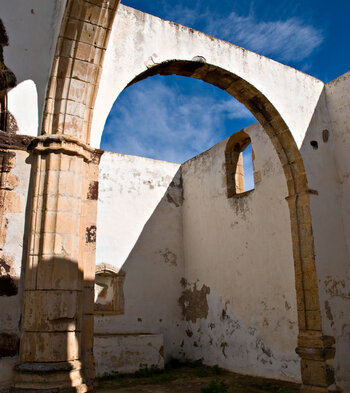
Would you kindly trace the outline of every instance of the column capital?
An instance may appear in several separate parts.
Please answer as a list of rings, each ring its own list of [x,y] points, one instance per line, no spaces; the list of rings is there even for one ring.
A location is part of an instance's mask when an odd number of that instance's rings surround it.
[[[59,153],[76,156],[83,158],[85,162],[89,162],[94,161],[96,152],[95,154],[96,149],[76,138],[67,135],[59,134],[54,134],[50,135],[44,135],[34,138],[28,146],[28,150],[34,154]]]
[[[333,359],[335,354],[335,346],[334,348],[335,341],[334,337],[325,335],[305,332],[301,332],[298,337],[298,346],[296,349],[296,351],[301,358],[304,359],[316,360],[320,361],[324,360]]]

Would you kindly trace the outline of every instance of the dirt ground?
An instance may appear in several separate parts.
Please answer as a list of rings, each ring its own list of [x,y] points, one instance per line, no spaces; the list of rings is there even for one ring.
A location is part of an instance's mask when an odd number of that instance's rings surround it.
[[[196,393],[296,393],[300,391],[300,385],[292,383],[242,375],[228,372],[212,366],[212,368],[197,364],[189,364],[174,367],[169,366],[163,371],[155,369],[144,369],[131,376],[115,374],[98,379],[98,393]]]

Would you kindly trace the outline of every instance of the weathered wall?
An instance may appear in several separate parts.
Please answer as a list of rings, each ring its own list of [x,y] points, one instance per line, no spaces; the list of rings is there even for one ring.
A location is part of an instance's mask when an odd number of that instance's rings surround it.
[[[152,183],[138,184],[127,195],[118,189],[119,203],[110,198],[105,220],[113,216],[123,232],[134,224],[137,233],[127,239],[120,237],[120,242],[130,242],[119,260],[108,244],[101,245],[101,262],[128,269],[124,284],[126,315],[97,317],[96,326],[102,333],[131,331],[164,333],[170,353],[177,353],[180,345],[180,308],[176,297],[181,291],[180,304],[199,302],[199,309],[193,306],[194,317],[188,314],[187,337],[182,349],[184,356],[199,357],[204,340],[199,333],[214,330],[214,326],[205,327],[206,319],[211,318],[217,329],[214,355],[206,353],[206,361],[227,364],[231,353],[236,353],[231,364],[247,365],[240,371],[276,376],[281,366],[284,378],[298,378],[296,356],[285,369],[284,354],[290,354],[296,343],[288,341],[290,320],[294,339],[296,334],[294,310],[292,291],[293,270],[282,273],[273,264],[290,258],[291,240],[281,228],[272,236],[285,238],[272,243],[266,241],[276,223],[276,206],[282,209],[283,204],[271,190],[286,191],[278,182],[277,167],[271,169],[272,177],[257,149],[256,169],[263,177],[254,192],[239,199],[224,200],[224,181],[215,184],[221,163],[211,156],[224,148],[221,144],[185,165],[187,176],[203,173],[209,159],[214,163],[207,171],[203,182],[187,180],[187,193],[191,196],[185,204],[185,252],[187,272],[183,275],[180,181],[179,174],[172,185],[171,180],[178,168],[169,164],[157,164],[154,176],[162,181],[150,180],[151,174],[143,171],[141,178]],[[116,97],[133,78],[156,64],[175,59],[190,61],[201,55],[208,62],[239,76],[260,91],[277,110],[290,129],[301,151],[309,183],[319,289],[324,332],[337,338],[337,353],[334,362],[338,385],[349,390],[350,375],[348,358],[350,337],[349,274],[350,225],[349,214],[350,198],[349,189],[349,73],[324,86],[322,82],[271,60],[188,28],[121,6],[118,12],[106,56],[93,122],[92,143],[98,145],[104,122]],[[21,134],[36,135],[40,119],[59,28],[66,1],[22,0],[11,2],[1,0],[1,17],[8,32],[10,44],[4,51],[5,64],[16,74],[19,85],[9,92],[9,109],[15,117]],[[17,152],[15,162],[1,184],[3,203],[8,224],[2,235],[1,277],[6,281],[9,275],[19,282],[25,208],[30,166],[25,162],[26,153]],[[19,330],[20,286],[16,289],[11,285],[13,296],[1,295],[1,332],[3,354],[15,348]],[[231,285],[220,287],[219,268],[209,277],[212,260],[224,259],[227,263],[222,271],[229,272],[228,261],[234,256],[241,276],[233,290]],[[257,291],[246,291],[253,286],[262,284],[264,280],[286,284],[277,290],[264,286],[267,310],[252,297]],[[125,175],[125,186],[133,183],[127,175],[139,167],[148,168],[141,158],[135,165],[124,158],[115,162]],[[0,359],[2,384],[9,378],[11,359],[5,356]],[[239,340],[250,343],[250,353],[238,364]],[[118,205],[125,208],[133,196],[132,205],[139,209],[134,215],[115,210]],[[283,316],[284,325],[279,326],[274,316],[277,309]],[[224,340],[227,325],[230,332],[236,329],[229,342]],[[111,188],[112,192],[123,184],[117,176]],[[226,255],[227,247],[219,247],[224,238],[231,248],[230,256]],[[284,210],[280,223],[285,228],[289,219]],[[245,265],[236,252],[243,244]],[[236,302],[245,293],[247,308]],[[240,327],[245,326],[252,338],[238,328],[237,321]],[[272,146],[265,140],[262,152]],[[201,331],[194,334],[193,325],[199,325]],[[268,280],[264,274],[269,271],[275,275]],[[215,228],[216,217],[221,217],[220,226]],[[265,268],[255,265],[257,256]],[[267,321],[261,320],[262,312],[268,316]],[[203,201],[203,205],[193,202],[191,198]],[[154,315],[163,315],[155,324]],[[257,279],[251,280],[252,272],[256,274]],[[278,333],[279,340],[270,341]],[[262,364],[256,369],[256,359]],[[182,276],[183,288],[178,287]],[[271,215],[267,208],[273,204]],[[272,149],[265,157],[273,156]],[[280,252],[280,259],[275,257]]]
[[[325,86],[325,92],[330,121],[329,127],[330,137],[330,147],[332,154],[324,162],[325,166],[334,166],[332,182],[324,184],[324,188],[334,195],[332,203],[322,204],[326,219],[319,223],[319,229],[323,231],[324,237],[327,233],[331,234],[324,242],[332,252],[327,261],[325,259],[320,284],[324,307],[325,321],[324,325],[328,332],[336,338],[337,348],[335,362],[337,383],[343,388],[345,392],[350,391],[350,365],[349,361],[350,347],[350,137],[350,102],[349,98],[350,86],[350,73],[346,73]],[[323,179],[323,171],[319,171],[317,178]],[[334,210],[338,213],[334,216]]]
[[[181,335],[179,324],[181,317],[181,310],[178,301],[181,290],[180,281],[184,274],[182,240],[182,194],[180,165],[156,160],[114,153],[104,152],[100,164],[97,233],[97,265],[102,264],[111,265],[125,273],[123,289],[125,302],[123,314],[115,315],[95,316],[95,334],[150,333],[163,334],[165,355],[178,355],[177,348]]]
[[[21,133],[35,136],[38,132],[38,125],[41,124],[41,119],[47,87],[60,26],[65,6],[66,0],[49,1],[45,0],[18,0],[14,1],[0,0],[1,18],[5,26],[9,39],[9,45],[4,50],[4,57],[5,63],[16,75],[18,86],[9,93],[9,110],[16,118]]]
[[[101,376],[111,374],[117,370],[120,373],[134,373],[142,367],[150,367],[155,366],[160,369],[164,369],[164,343],[162,334],[129,334],[95,334],[94,339],[94,356],[97,376]]]
[[[9,150],[0,153],[2,171],[1,174],[0,205],[4,207],[4,216],[1,225],[0,270],[0,391],[9,387],[12,381],[13,366],[18,360],[18,356],[22,302],[22,256],[25,239],[25,220],[30,172],[30,165],[27,152],[18,150]],[[7,163],[3,162],[8,159]]]
[[[299,361],[295,352],[298,331],[296,308],[296,299],[289,213],[286,200],[287,190],[285,178],[276,153],[266,134],[259,125],[255,124],[245,129],[250,136],[255,157],[255,189],[239,197],[226,198],[225,157],[226,140],[182,165],[184,194],[183,217],[185,269],[185,278],[181,300],[187,324],[184,349],[185,356],[197,359],[202,358],[207,363],[247,374],[298,381],[300,377]]]

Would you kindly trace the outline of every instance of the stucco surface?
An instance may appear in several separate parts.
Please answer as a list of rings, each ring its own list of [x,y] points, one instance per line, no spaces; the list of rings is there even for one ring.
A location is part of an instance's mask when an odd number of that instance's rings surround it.
[[[159,161],[107,152],[102,156],[99,179],[100,185],[98,213],[97,264],[105,263],[122,269],[126,275],[124,287],[125,311],[123,315],[95,316],[95,329],[98,334],[115,333],[163,333],[165,358],[169,355],[192,359],[201,359],[211,365],[217,364],[230,370],[251,374],[296,381],[300,380],[299,360],[295,352],[297,333],[296,299],[288,206],[285,200],[287,189],[281,165],[270,141],[260,126],[256,124],[245,130],[251,138],[255,156],[255,176],[259,181],[252,192],[239,198],[227,198],[225,171],[224,167],[226,140],[182,165],[182,181],[178,165]],[[180,190],[183,181],[184,200],[177,199],[178,206],[168,196],[173,182]],[[181,255],[184,246],[184,261]]]
[[[116,370],[121,373],[133,373],[137,371],[142,367],[148,367],[155,366],[160,369],[164,369],[164,362],[163,353],[164,351],[162,335],[148,334],[138,334],[118,335],[96,335],[94,338],[94,352],[96,364],[96,375],[101,376],[112,373]]]
[[[187,355],[202,358],[211,365],[217,364],[232,371],[283,379],[300,380],[299,361],[294,351],[298,334],[294,274],[294,267],[291,244],[289,213],[286,200],[287,190],[284,175],[276,153],[260,125],[256,124],[244,129],[251,139],[255,157],[254,163],[257,180],[254,191],[240,197],[226,198],[226,181],[224,168],[226,140],[183,164],[184,202],[183,211],[185,274],[187,282],[200,288],[204,285],[211,289],[207,297],[209,310],[206,318],[189,321],[185,338]]]
[[[181,290],[180,281],[184,274],[182,236],[182,193],[180,171],[180,165],[151,159],[114,153],[105,152],[101,159],[99,178],[99,196],[98,207],[96,264],[106,263],[122,270],[125,274],[124,289],[125,306],[123,315],[95,316],[95,332],[100,334],[115,333],[145,333],[164,334],[164,356],[179,355],[176,351],[181,335],[179,328],[181,317],[181,311],[178,301]]]
[[[28,161],[28,153],[20,151],[15,151],[14,167],[9,174],[16,177],[15,183],[17,186],[5,196],[5,219],[7,219],[7,224],[5,242],[1,251],[0,268],[0,276],[5,277],[8,273],[17,289],[17,294],[0,296],[0,334],[8,334],[14,338],[19,340],[23,290],[22,283],[22,267],[23,247],[25,240],[25,220],[28,192],[30,172],[30,165]],[[9,387],[12,381],[13,367],[18,361],[17,355],[2,357],[3,353],[0,356],[0,390]],[[16,346],[13,351],[16,353]],[[0,339],[4,339],[1,335]]]
[[[4,48],[4,57],[5,63],[16,75],[18,86],[12,90],[19,90],[20,97],[14,100],[15,92],[10,93],[9,110],[18,116],[21,127],[20,132],[24,134],[36,136],[38,132],[38,127],[41,123],[45,97],[51,70],[58,35],[66,3],[66,0],[49,1],[37,0],[18,0],[14,1],[0,0],[1,17],[9,37],[9,46]],[[33,110],[27,111],[23,108],[24,104]]]
[[[349,361],[350,345],[350,179],[350,102],[349,98],[350,86],[350,73],[347,73],[326,85],[325,92],[330,121],[331,146],[335,169],[333,175],[332,187],[328,186],[328,190],[334,194],[333,203],[323,204],[328,217],[332,217],[332,222],[327,218],[327,226],[320,224],[319,230],[327,230],[330,222],[334,225],[329,229],[333,233],[328,239],[327,246],[332,247],[333,253],[328,260],[321,280],[321,287],[323,291],[325,326],[336,338],[337,344],[336,362],[337,372],[337,381],[344,391],[350,391],[350,365]],[[336,223],[333,223],[332,210],[337,207]],[[337,246],[340,239],[342,243],[342,248],[333,248],[334,242]],[[344,232],[339,230],[341,226]]]
[[[97,264],[102,263],[107,263],[119,268],[123,266],[139,237],[146,223],[152,215],[161,201],[179,169],[179,164],[116,153],[105,152],[102,157],[99,169],[99,191],[97,248],[96,257]]]

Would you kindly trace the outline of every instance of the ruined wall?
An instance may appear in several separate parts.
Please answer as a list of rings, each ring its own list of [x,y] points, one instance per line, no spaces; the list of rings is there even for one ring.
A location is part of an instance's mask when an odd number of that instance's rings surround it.
[[[49,78],[59,30],[66,3],[66,0],[49,1],[45,0],[18,0],[14,1],[0,0],[1,17],[9,38],[9,46],[5,47],[4,52],[5,64],[13,71],[16,76],[18,84],[9,94],[9,109],[17,121],[20,133],[35,136],[38,132],[38,127],[41,123],[41,117]]]
[[[325,328],[336,338],[337,350],[335,360],[337,384],[343,388],[345,392],[350,391],[350,365],[349,361],[350,345],[350,137],[350,102],[349,98],[350,86],[350,73],[348,72],[326,85],[325,89],[326,101],[330,120],[329,131],[334,169],[333,183],[324,185],[334,195],[333,203],[324,204],[323,208],[327,215],[327,220],[319,224],[323,231],[329,230],[334,232],[326,241],[333,254],[324,262],[325,266],[323,274],[320,278],[325,310]],[[334,219],[332,212],[337,208],[336,223],[330,226]],[[319,178],[323,179],[323,173],[319,172]],[[340,249],[339,245],[340,241],[344,242]],[[325,164],[330,165],[329,159]]]
[[[179,324],[181,317],[181,311],[178,301],[181,290],[180,281],[184,274],[182,240],[182,193],[180,165],[161,161],[115,153],[105,152],[102,157],[100,165],[97,234],[97,267],[104,263],[107,268],[123,274],[123,283],[119,290],[123,292],[124,304],[120,305],[115,314],[95,315],[95,333],[98,338],[95,342],[95,352],[97,356],[97,373],[104,354],[96,345],[103,344],[101,336],[115,335],[115,339],[120,342],[122,336],[134,334],[129,341],[123,341],[123,350],[130,344],[130,350],[137,347],[135,341],[145,342],[145,334],[162,334],[164,338],[164,356],[178,355],[177,348],[181,335]],[[115,369],[122,366],[114,356]],[[137,364],[137,369],[142,360],[142,356]],[[151,342],[159,342],[157,338]]]
[[[321,95],[311,120],[300,150],[307,174],[312,222],[312,231],[315,247],[315,260],[318,279],[319,296],[323,330],[324,334],[334,337],[336,342],[336,350],[335,359],[328,361],[334,366],[336,383],[341,389],[349,389],[350,373],[348,358],[350,347],[349,324],[350,307],[349,242],[349,233],[347,229],[349,213],[348,193],[347,175],[349,171],[349,142],[346,134],[349,129],[348,105],[349,78],[345,75],[327,85]]]
[[[183,293],[180,299],[187,324],[183,345],[184,356],[195,359],[202,359],[206,363],[223,367],[241,373],[296,381],[300,379],[299,361],[295,351],[298,333],[295,288],[289,213],[286,200],[287,189],[284,175],[276,153],[266,134],[259,125],[255,124],[244,130],[250,136],[255,157],[255,190],[239,196],[226,198],[225,157],[226,139],[211,149],[188,161],[182,166],[184,194],[183,216],[185,271],[185,278],[182,283]]]
[[[23,287],[21,282],[23,249],[25,242],[25,236],[24,231],[30,172],[31,167],[27,152],[15,149],[0,150],[0,205],[5,214],[1,217],[0,258],[0,391],[9,388],[12,381],[13,367],[18,360]],[[30,139],[24,140],[22,145],[20,138],[15,138],[23,148]],[[1,139],[4,133],[0,131]]]

